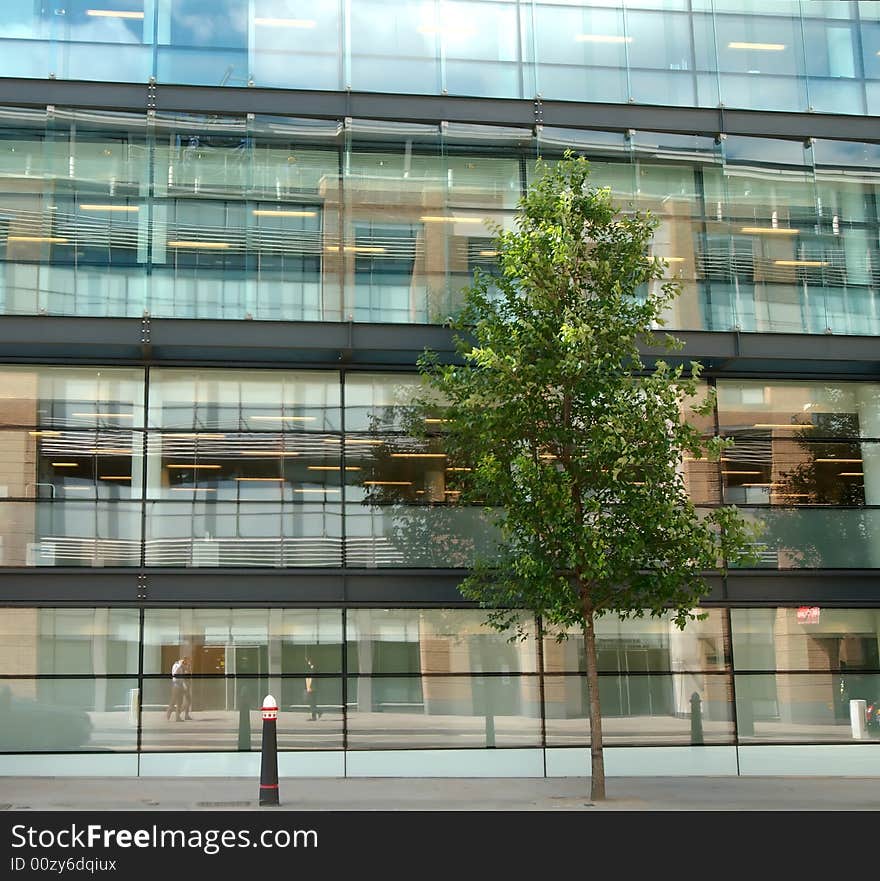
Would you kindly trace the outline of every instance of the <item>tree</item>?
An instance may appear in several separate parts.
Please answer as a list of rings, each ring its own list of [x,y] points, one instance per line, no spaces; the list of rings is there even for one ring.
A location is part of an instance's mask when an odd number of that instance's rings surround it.
[[[497,556],[480,560],[461,585],[462,593],[488,610],[489,624],[502,631],[516,626],[517,610],[530,609],[561,639],[571,626],[582,630],[586,659],[591,739],[591,796],[595,801],[606,797],[595,627],[597,617],[613,613],[623,618],[670,613],[679,628],[700,615],[693,610],[708,590],[705,574],[744,554],[749,534],[735,508],[716,508],[701,516],[687,496],[683,458],[718,457],[725,442],[706,438],[682,416],[685,404],[698,396],[699,363],[674,366],[658,359],[648,371],[638,350],[679,290],[673,283],[649,284],[663,277],[665,263],[647,254],[655,222],[648,214],[621,214],[612,204],[610,190],[588,186],[589,162],[570,153],[554,166],[538,162],[538,178],[521,200],[514,230],[498,233],[497,248],[500,274],[490,279],[477,273],[455,326],[458,363],[444,363],[429,351],[418,362],[429,388],[446,402],[442,417],[448,458],[471,469],[463,475],[461,501],[481,499],[494,514],[501,536]],[[713,398],[709,395],[691,407],[699,415],[711,412]],[[682,345],[668,336],[670,347]]]

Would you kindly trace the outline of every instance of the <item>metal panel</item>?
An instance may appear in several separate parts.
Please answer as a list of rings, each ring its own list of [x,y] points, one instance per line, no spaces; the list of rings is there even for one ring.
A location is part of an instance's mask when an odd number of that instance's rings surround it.
[[[531,127],[538,121],[551,126],[624,131],[628,129],[687,133],[747,135],[799,139],[813,137],[876,142],[880,128],[876,117],[850,115],[725,109],[721,108],[684,108],[653,105],[596,103],[520,99],[294,90],[259,88],[157,85],[149,90],[146,84],[106,83],[85,81],[12,78],[0,78],[0,105],[44,107],[50,105],[138,112],[155,107],[159,111],[240,115],[248,113],[341,119],[347,117],[424,123],[447,122]]]

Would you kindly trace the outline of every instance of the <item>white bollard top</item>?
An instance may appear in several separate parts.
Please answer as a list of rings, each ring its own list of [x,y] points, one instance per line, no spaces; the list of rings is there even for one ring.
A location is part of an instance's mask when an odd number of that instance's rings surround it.
[[[264,697],[261,709],[262,715],[262,719],[266,721],[272,721],[277,719],[278,713],[278,706],[274,697],[270,694]]]

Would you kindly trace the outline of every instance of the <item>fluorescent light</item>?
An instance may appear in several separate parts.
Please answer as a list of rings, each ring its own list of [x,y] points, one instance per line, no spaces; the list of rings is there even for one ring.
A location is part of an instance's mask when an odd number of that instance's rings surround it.
[[[813,461],[824,463],[858,463],[864,461],[860,458],[817,458]]]
[[[222,242],[194,241],[177,240],[166,242],[167,247],[197,249],[227,249],[231,247],[230,243]]]
[[[341,491],[339,487],[327,487],[323,488],[294,488],[293,492],[302,493],[316,493],[339,492]]]
[[[681,257],[669,257],[661,256],[660,259],[664,260],[669,263],[679,263],[684,262],[685,258]]]
[[[441,418],[432,418],[427,417],[423,420],[427,424],[436,424],[445,423],[449,421],[449,420]]]
[[[467,467],[449,467],[445,469],[448,472],[470,472],[474,469]]]
[[[105,480],[130,481],[132,479],[130,474],[127,476],[100,476],[98,479]]]
[[[312,211],[292,210],[260,209],[256,209],[252,212],[254,216],[283,217],[315,217],[318,212]]]
[[[774,51],[781,51],[786,48],[786,44],[770,43],[759,43],[734,41],[728,43],[728,48],[743,50]]]
[[[139,212],[139,206],[100,204],[82,204],[78,207],[83,211],[96,211],[119,212]]]
[[[785,424],[763,423],[753,424],[753,428],[770,428],[793,429],[812,429],[816,427],[814,424],[809,424],[791,423]]]
[[[341,466],[307,466],[307,470],[320,471],[339,471]],[[346,466],[345,471],[359,471],[362,469],[358,466]]]
[[[239,455],[246,456],[273,457],[297,457],[301,454],[299,452],[291,451],[263,450],[242,450]]]
[[[71,415],[75,417],[88,418],[133,418],[133,414],[123,413],[88,412],[75,412]]]
[[[770,487],[782,485],[779,483],[745,483],[741,486],[748,487]]]
[[[360,439],[346,439],[346,445],[381,445],[386,442],[382,440]],[[328,442],[336,442],[334,441],[325,441]]]
[[[276,415],[254,415],[246,417],[255,421],[278,421],[282,420],[289,421],[313,421],[317,418],[313,416]]]
[[[782,266],[803,267],[821,267],[828,266],[830,263],[823,261],[801,260],[775,260],[773,264]]]
[[[129,455],[132,453],[132,449],[128,448],[97,448],[86,450],[86,453],[94,455],[110,455],[114,454]]]
[[[9,242],[51,243],[64,244],[68,243],[68,239],[63,237],[43,236],[11,235],[6,239]]]
[[[369,486],[373,485],[380,486],[411,486],[413,482],[407,481],[385,481],[378,480],[374,481],[363,481],[363,486]]]
[[[218,464],[170,464],[165,467],[170,470],[219,470],[222,466]]]
[[[91,491],[93,487],[91,486],[65,485],[61,487],[65,492],[74,491]]]
[[[853,477],[860,476],[864,476],[864,472],[840,472],[838,476]]]
[[[628,36],[593,34],[575,34],[575,42],[605,43],[612,44],[632,43],[633,38]]]
[[[238,482],[281,482],[286,479],[282,477],[269,478],[263,477],[238,477],[234,479]]]
[[[79,467],[79,463],[67,462],[53,462],[50,464],[54,467]]]
[[[58,431],[33,430],[28,432],[29,435],[37,437],[38,436],[58,436],[62,435],[62,432]]]
[[[343,251],[347,253],[385,253],[387,250],[383,247],[361,246],[344,246]],[[334,245],[327,245],[323,248],[326,252],[339,253],[339,247]]]
[[[274,27],[284,27],[310,29],[316,27],[316,21],[312,19],[269,18],[259,17],[254,19],[254,25]]]
[[[494,250],[482,250],[478,252],[478,256],[485,257],[493,257],[498,256],[498,251]]]
[[[449,216],[442,215],[426,215],[419,218],[420,222],[455,223],[467,223],[482,224],[485,218],[473,217]]]
[[[100,9],[86,9],[86,15],[94,17],[117,18],[142,20],[144,17],[144,12]]]
[[[446,458],[446,454],[434,453],[392,453],[391,458]]]
[[[757,235],[764,234],[789,235],[795,235],[799,233],[800,229],[782,228],[776,228],[772,227],[768,228],[762,227],[750,227],[742,227],[741,232],[749,234],[753,234]]]

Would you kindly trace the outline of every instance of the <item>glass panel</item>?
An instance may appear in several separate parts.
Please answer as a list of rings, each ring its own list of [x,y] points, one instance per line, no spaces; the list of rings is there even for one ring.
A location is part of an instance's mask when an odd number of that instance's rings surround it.
[[[717,384],[719,428],[722,434],[737,438],[737,446],[743,439],[784,439],[805,440],[809,438],[863,437],[880,438],[880,385],[876,384],[819,380],[783,381],[737,380],[719,380]]]
[[[611,615],[601,617],[596,622],[597,656],[600,672],[652,673],[679,670],[726,670],[729,665],[726,646],[726,616],[722,609],[695,610],[707,615],[707,619],[689,622],[684,630],[680,630],[667,615],[660,618],[647,617],[623,621]],[[545,672],[583,672],[586,668],[582,634],[576,629],[569,629],[565,639],[559,642],[554,635],[545,635],[543,644]]]
[[[87,752],[134,751],[137,746],[137,679],[79,679],[65,678],[61,679],[7,679],[0,681],[0,750],[7,752]]]
[[[340,501],[342,492],[339,436],[300,432],[256,432],[190,433],[166,432],[149,437],[147,475],[148,497],[169,499],[204,498],[214,501]],[[276,421],[267,424],[284,424]]]
[[[239,0],[222,0],[215,4],[206,4],[201,0],[177,0],[157,3],[156,18],[158,41],[157,81],[212,85],[248,85],[248,40],[247,5]]]
[[[438,94],[442,88],[440,78],[440,36],[448,30],[454,37],[463,24],[459,20],[442,18],[433,5],[416,5],[407,0],[359,0],[351,5],[350,42],[351,87],[356,90],[369,91]]]
[[[330,371],[191,370],[157,369],[151,372],[150,405],[150,426],[164,429],[254,431],[331,431],[339,429],[340,386],[338,373]]]
[[[342,720],[341,679],[323,677],[316,692],[315,719],[311,718],[304,678],[286,678],[274,680],[258,677],[210,677],[191,677],[182,696],[170,679],[145,679],[142,715],[142,750],[147,751],[260,751],[262,726],[260,708],[263,696],[269,691],[278,697],[280,711],[277,723],[278,749],[340,749],[343,743]]]
[[[724,106],[765,110],[803,110],[807,109],[804,69],[804,49],[799,16],[794,15],[800,8],[792,4],[785,4],[781,10],[789,15],[754,14],[740,7],[735,10],[745,14],[716,14],[714,18],[717,52],[717,68],[720,73],[720,98]],[[714,60],[703,57],[697,61],[714,69]]]
[[[149,609],[145,611],[143,671],[148,674],[170,673],[175,662],[183,657],[191,657],[193,674],[272,675],[311,672],[323,674],[341,672],[342,644],[342,617],[340,609]]]
[[[141,497],[143,465],[142,451],[143,435],[139,432],[106,430],[102,431],[50,430],[0,430],[0,498],[57,500],[112,499],[137,499]]]
[[[41,608],[7,608],[0,609],[0,676],[52,675],[97,675],[138,673],[139,615],[136,609],[89,608],[85,609]]]
[[[0,209],[4,220],[0,251],[0,307],[5,313],[84,315],[107,317],[141,316],[146,303],[145,245],[150,213],[147,198],[150,175],[144,116],[54,109],[27,116],[12,110],[0,113],[0,150],[4,178],[0,193]],[[96,78],[101,56],[101,46],[68,46],[71,57],[94,67],[84,78]]]
[[[477,558],[488,559],[494,555],[500,535],[481,508],[451,506],[403,505],[389,505],[372,509],[357,505],[349,505],[346,509],[346,565],[353,567],[418,567],[469,568]]]
[[[570,4],[562,5],[538,3],[534,6],[535,50],[537,62],[537,84],[539,93],[563,100],[625,102],[629,99],[627,80],[627,47],[634,39],[625,32],[623,9]]]
[[[722,461],[722,478],[724,482],[724,501],[736,504],[824,505],[857,506],[879,502],[872,483],[874,462],[880,461],[880,450],[876,443],[814,441],[809,432],[793,432],[791,438],[739,437],[735,446],[725,451]]]
[[[735,678],[738,741],[748,743],[791,742],[817,743],[828,742],[851,742],[856,741],[850,719],[849,700],[865,700],[872,705],[872,723],[868,730],[872,738],[880,737],[880,732],[874,719],[880,693],[880,676],[873,674],[846,674],[827,672],[812,674],[738,674]]]
[[[4,365],[0,370],[0,425],[11,425],[105,429],[136,428],[143,426],[143,371],[134,369],[77,367],[23,367]],[[45,433],[46,438],[59,436]]]
[[[381,433],[405,430],[411,413],[410,406],[414,398],[426,394],[427,388],[419,376],[411,374],[382,374],[354,372],[346,374],[345,387],[345,423],[347,432],[366,432]],[[362,439],[347,439],[347,446],[358,446],[354,441]],[[369,446],[375,442],[363,437],[363,444]]]
[[[344,89],[346,84],[340,77],[341,66],[342,6],[335,0],[312,0],[305,9],[297,9],[298,4],[279,2],[275,0],[255,0],[253,5],[251,60],[254,84],[263,87],[275,87],[305,89]]]
[[[853,610],[813,607],[767,609],[731,609],[731,621],[735,670],[837,671],[880,669],[880,611],[867,609]]]
[[[0,565],[13,567],[68,566],[102,567],[107,566],[138,566],[141,562],[141,508],[139,504],[107,501],[85,502],[47,500],[39,502],[0,502]]]
[[[785,569],[802,568],[842,569],[851,568],[880,568],[880,544],[877,537],[880,533],[880,510],[875,509],[781,508],[739,508],[748,523],[756,523],[760,531],[754,550],[758,562],[750,566]]]
[[[237,566],[281,567],[300,566],[338,566],[342,565],[341,506],[337,503],[319,503],[285,504],[270,502],[210,503],[198,497],[201,493],[193,492],[191,501],[147,503],[146,522],[146,565],[200,567]]]
[[[626,7],[626,31],[630,38],[627,48],[633,96],[639,103],[693,106],[698,104],[692,29],[711,40],[711,31],[704,20],[705,16],[676,14],[666,8],[656,11],[637,11]],[[701,94],[699,104],[704,107],[711,96]]]
[[[541,740],[539,683],[536,677],[506,675],[489,677],[448,676],[444,677],[353,677],[348,681],[347,700],[348,744],[351,749],[524,747],[540,746]]]
[[[602,712],[603,744],[608,745],[693,745],[733,743],[732,697],[729,677],[721,675],[694,673],[682,674],[601,676],[599,689]],[[546,676],[544,687],[547,746],[586,746],[589,742],[589,704],[585,676]]]
[[[500,633],[485,625],[486,613],[481,611],[448,609],[428,610],[363,609],[349,611],[347,615],[347,660],[349,672],[362,674],[513,673],[537,671],[536,647],[533,621],[523,614],[521,621],[528,639],[511,641],[512,633]]]

